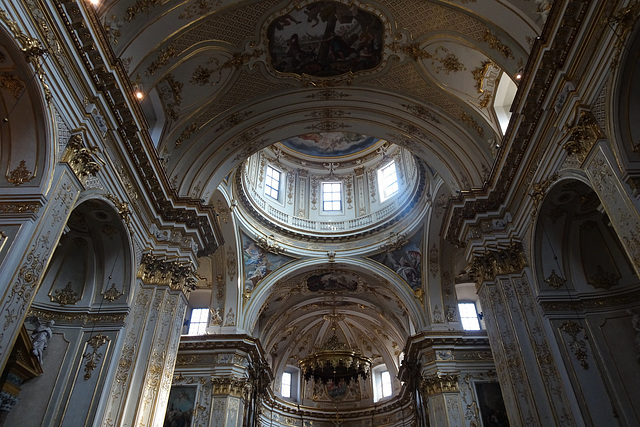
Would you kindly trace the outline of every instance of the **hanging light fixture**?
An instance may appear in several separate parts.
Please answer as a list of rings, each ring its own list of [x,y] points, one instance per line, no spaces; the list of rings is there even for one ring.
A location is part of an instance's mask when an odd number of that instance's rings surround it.
[[[367,379],[371,368],[371,359],[364,356],[358,351],[349,347],[344,343],[340,342],[335,333],[319,348],[316,349],[313,353],[299,361],[299,366],[303,376],[307,381],[312,379],[316,382],[321,382],[324,384],[331,381],[336,385],[342,381],[348,384],[351,380],[357,380],[358,378]]]

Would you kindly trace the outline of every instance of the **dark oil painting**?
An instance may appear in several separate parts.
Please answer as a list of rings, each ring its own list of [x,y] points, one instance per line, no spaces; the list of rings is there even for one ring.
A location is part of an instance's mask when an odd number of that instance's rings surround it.
[[[383,40],[383,23],[376,16],[355,6],[329,1],[321,1],[312,3],[278,18],[268,27],[269,48],[272,67],[282,73],[306,74],[318,77],[328,77],[372,69],[380,64]]]

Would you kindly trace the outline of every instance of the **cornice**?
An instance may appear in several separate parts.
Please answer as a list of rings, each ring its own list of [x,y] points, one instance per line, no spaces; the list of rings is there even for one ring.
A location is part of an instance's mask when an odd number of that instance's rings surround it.
[[[474,221],[477,215],[486,215],[490,212],[497,212],[506,201],[507,195],[512,186],[517,185],[516,174],[525,160],[525,154],[540,123],[549,88],[563,66],[570,51],[573,47],[578,31],[584,20],[589,0],[569,0],[563,10],[563,1],[553,8],[541,36],[536,39],[527,63],[520,86],[513,103],[516,108],[509,127],[504,137],[502,147],[509,147],[500,151],[492,169],[490,177],[482,188],[461,192],[457,198],[452,199],[449,205],[448,219],[445,223],[447,240],[460,247],[466,245],[462,236],[465,221]],[[519,119],[518,126],[513,124]]]
[[[149,198],[155,209],[165,221],[183,223],[188,227],[197,230],[201,241],[201,246],[197,255],[204,256],[211,254],[224,240],[217,220],[214,208],[194,199],[179,196],[171,186],[164,170],[157,156],[148,132],[140,123],[145,123],[144,115],[138,101],[134,99],[131,83],[121,62],[113,52],[95,11],[84,6],[84,2],[76,0],[58,0],[55,5],[80,58],[87,72],[92,78],[95,89],[101,93],[118,125],[117,132],[132,163],[137,171],[139,180],[149,194]]]

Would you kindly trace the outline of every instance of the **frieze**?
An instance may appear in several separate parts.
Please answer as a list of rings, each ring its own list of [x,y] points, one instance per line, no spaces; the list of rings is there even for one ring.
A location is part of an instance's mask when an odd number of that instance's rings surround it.
[[[469,267],[469,276],[476,281],[477,287],[487,281],[493,281],[496,276],[510,274],[519,273],[527,265],[522,245],[518,241],[506,247],[487,248],[485,252],[474,255]]]
[[[212,395],[224,395],[243,398],[246,396],[250,389],[250,385],[249,381],[232,378],[227,378],[211,377],[212,391]]]
[[[524,158],[522,154],[531,143],[533,134],[537,129],[548,94],[548,89],[552,81],[560,71],[574,42],[580,26],[585,16],[587,0],[570,0],[566,8],[555,8],[548,17],[552,21],[558,21],[558,25],[563,28],[562,32],[553,33],[554,25],[546,25],[541,36],[537,38],[532,48],[528,66],[524,71],[521,86],[530,88],[528,92],[518,91],[512,104],[521,110],[522,124],[517,127],[511,127],[503,139],[505,141],[511,141],[510,150],[500,150],[495,164],[510,164],[507,172],[498,174],[498,170],[493,168],[487,183],[494,182],[492,191],[486,185],[481,189],[461,193],[454,201],[458,204],[452,210],[446,235],[448,240],[457,246],[464,246],[465,242],[459,240],[464,222],[473,220],[485,212],[498,211],[503,203],[513,183],[515,174]],[[537,62],[532,59],[542,57],[551,45],[556,52],[555,62],[542,64],[535,71],[531,69]],[[524,103],[523,96],[527,96],[528,102]]]
[[[178,196],[175,192],[169,193],[170,199],[182,205],[174,208],[173,203],[162,204],[167,198],[167,191],[170,185],[158,158],[149,154],[149,147],[154,147],[148,132],[140,132],[136,119],[143,116],[142,109],[132,93],[126,93],[116,85],[107,85],[101,89],[105,95],[104,99],[111,111],[118,127],[117,130],[132,161],[137,166],[137,170],[145,189],[149,194],[155,208],[165,221],[182,223],[191,228],[197,229],[203,242],[198,252],[198,256],[205,256],[214,252],[222,238],[221,231],[214,219],[215,213],[212,207],[203,205],[200,201]],[[117,60],[111,51],[103,52],[98,49],[98,42],[87,28],[88,24],[95,28],[100,28],[102,24],[95,13],[84,16],[76,4],[57,2],[56,6],[78,54],[85,58],[90,51],[94,53],[91,58],[83,62],[89,75],[94,76],[95,83],[126,79],[127,73],[121,61]],[[132,103],[118,101],[130,98]],[[107,57],[102,57],[100,52]]]
[[[167,286],[173,290],[179,290],[186,294],[195,290],[197,281],[194,270],[190,264],[155,256],[150,253],[144,253],[141,262],[137,277],[143,281],[146,285]]]
[[[128,315],[124,314],[94,314],[78,313],[60,312],[47,310],[31,307],[28,311],[28,316],[34,316],[46,320],[54,320],[58,324],[77,324],[85,326],[100,323],[104,323],[123,324]]]
[[[423,377],[420,385],[423,393],[430,397],[433,396],[444,393],[459,393],[459,387],[458,382],[459,378],[459,374],[435,374],[427,377]]]

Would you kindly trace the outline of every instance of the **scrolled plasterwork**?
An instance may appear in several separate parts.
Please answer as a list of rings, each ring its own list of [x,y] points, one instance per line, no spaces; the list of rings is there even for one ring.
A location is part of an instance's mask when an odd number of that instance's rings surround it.
[[[587,346],[585,341],[587,338],[586,332],[584,335],[584,340],[577,337],[584,329],[579,324],[572,321],[567,321],[562,324],[559,329],[565,333],[570,337],[570,341],[568,343],[569,350],[573,353],[583,369],[587,370],[589,367],[587,360],[588,359]]]
[[[172,290],[178,290],[186,294],[195,289],[197,281],[194,269],[190,264],[183,263],[176,260],[171,260],[148,253],[144,253],[141,262],[137,277],[143,281],[146,285],[167,286]]]
[[[56,302],[62,306],[69,305],[74,305],[81,299],[79,295],[73,290],[71,286],[71,282],[69,282],[64,288],[55,290],[54,294],[49,297],[52,302]]]
[[[88,148],[84,146],[82,134],[76,133],[71,136],[68,142],[61,161],[69,164],[75,175],[80,179],[89,176],[87,175],[95,176],[101,168],[99,163],[96,158],[96,148]]]
[[[589,111],[582,111],[579,116],[576,122],[573,126],[568,127],[568,139],[562,146],[569,155],[575,155],[581,163],[585,160],[595,143],[604,136],[593,114]]]
[[[211,377],[212,395],[224,395],[242,398],[245,398],[250,388],[250,384],[248,381],[234,378],[227,378]]]
[[[527,265],[523,248],[520,242],[515,242],[504,248],[488,248],[485,252],[474,255],[473,259],[469,267],[469,275],[475,280],[477,285],[479,286],[486,281],[492,281],[499,275],[518,273]]]
[[[18,166],[8,174],[7,181],[11,183],[15,186],[19,186],[32,180],[36,176],[32,172],[27,169],[25,160],[21,160]]]
[[[93,372],[100,362],[104,354],[99,353],[98,350],[109,341],[110,341],[108,337],[102,334],[97,334],[89,339],[86,344],[92,348],[92,351],[88,351],[83,354],[83,358],[85,361],[85,365],[84,367],[85,373],[83,377],[85,381],[91,378]]]
[[[435,374],[427,377],[423,377],[420,386],[423,393],[430,397],[433,396],[444,393],[459,393],[459,386],[458,382],[459,378],[459,374]]]

